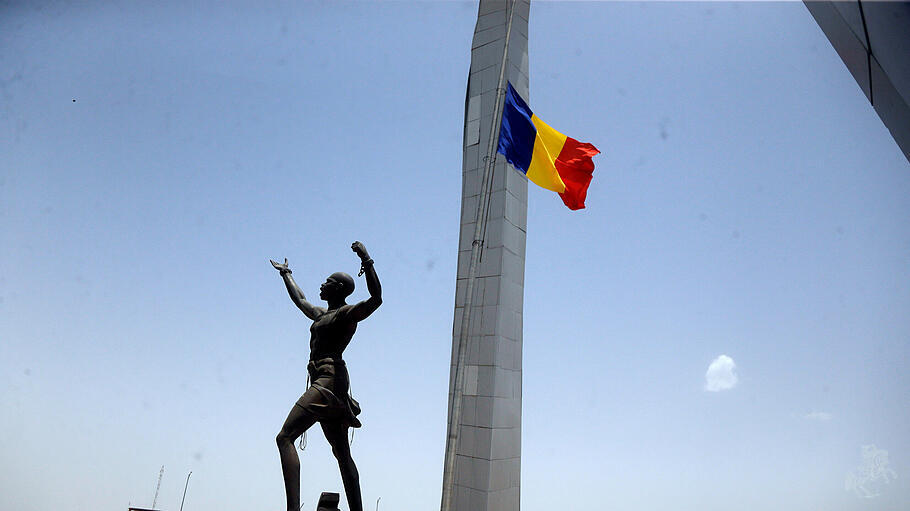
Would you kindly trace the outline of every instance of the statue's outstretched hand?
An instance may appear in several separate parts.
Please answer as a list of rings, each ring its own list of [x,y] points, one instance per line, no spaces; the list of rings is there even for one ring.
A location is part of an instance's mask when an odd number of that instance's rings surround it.
[[[292,273],[288,266],[288,261],[286,257],[283,263],[279,263],[270,259],[270,263],[272,264],[274,268],[278,270],[282,275],[286,273]]]
[[[363,260],[369,259],[369,256],[365,247],[360,241],[354,241],[351,246],[352,250]]]

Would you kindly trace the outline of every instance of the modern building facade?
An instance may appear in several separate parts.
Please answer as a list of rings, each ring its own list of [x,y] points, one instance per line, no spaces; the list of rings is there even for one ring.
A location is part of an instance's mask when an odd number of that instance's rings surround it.
[[[910,159],[910,2],[882,1],[856,1],[804,1],[806,6],[841,58],[909,161]]]

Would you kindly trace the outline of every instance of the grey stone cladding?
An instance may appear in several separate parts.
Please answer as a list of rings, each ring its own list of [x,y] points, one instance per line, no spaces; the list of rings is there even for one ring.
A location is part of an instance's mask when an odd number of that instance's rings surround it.
[[[517,511],[519,507],[521,438],[521,418],[522,316],[527,214],[527,178],[503,161],[500,154],[494,167],[492,194],[481,262],[474,286],[463,394],[464,400],[456,455],[454,509],[458,511]],[[493,121],[494,104],[511,3],[501,0],[481,0],[475,29],[465,111],[462,198],[449,397],[450,406],[453,398],[454,371],[458,353],[477,208],[486,154]],[[514,4],[506,77],[524,98],[528,99],[528,65],[527,44],[529,0],[518,0]]]

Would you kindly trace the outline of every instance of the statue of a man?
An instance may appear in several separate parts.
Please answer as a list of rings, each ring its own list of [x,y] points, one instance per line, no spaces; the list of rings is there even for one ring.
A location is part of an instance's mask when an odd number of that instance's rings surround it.
[[[350,306],[344,300],[354,291],[354,281],[350,275],[340,272],[330,275],[320,289],[320,298],[327,302],[328,308],[315,306],[308,301],[292,277],[286,258],[284,263],[270,262],[280,272],[292,301],[313,323],[310,329],[310,358],[307,368],[310,378],[310,385],[292,408],[276,439],[279,451],[286,492],[288,511],[300,511],[300,464],[293,442],[318,421],[338,462],[350,511],[363,511],[358,471],[352,458],[348,441],[348,428],[362,426],[357,416],[360,412],[359,404],[349,395],[349,377],[342,354],[352,338],[358,323],[372,314],[382,304],[380,284],[371,259],[362,243],[355,241],[350,248],[361,258],[361,272],[365,277],[370,298]]]

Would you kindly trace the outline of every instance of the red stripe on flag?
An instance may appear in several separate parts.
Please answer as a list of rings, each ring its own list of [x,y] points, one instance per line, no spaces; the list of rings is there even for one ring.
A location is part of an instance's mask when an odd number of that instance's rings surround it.
[[[589,143],[582,143],[568,136],[566,141],[555,162],[556,169],[566,186],[566,190],[559,194],[567,207],[572,210],[583,209],[588,187],[593,176],[594,164],[591,158],[601,152],[596,147]]]

